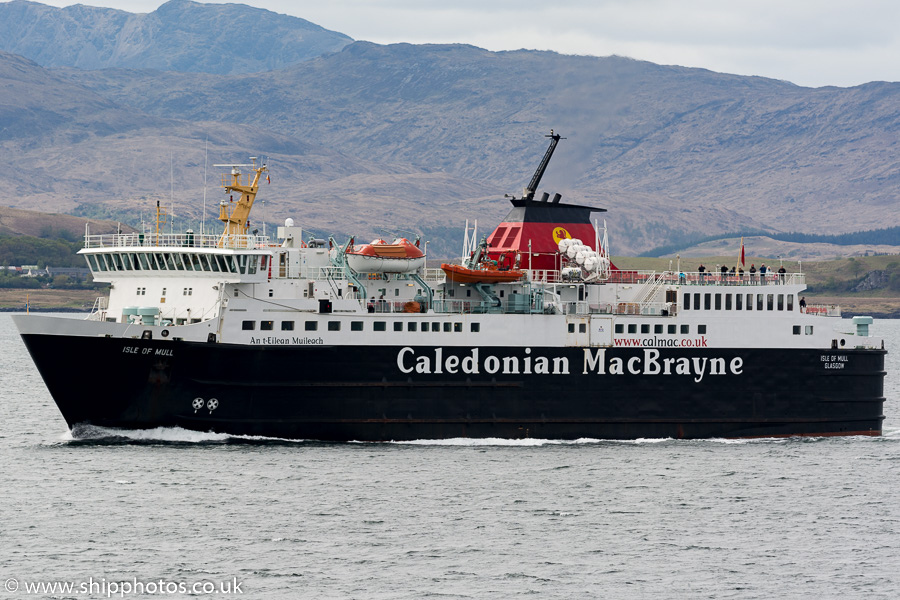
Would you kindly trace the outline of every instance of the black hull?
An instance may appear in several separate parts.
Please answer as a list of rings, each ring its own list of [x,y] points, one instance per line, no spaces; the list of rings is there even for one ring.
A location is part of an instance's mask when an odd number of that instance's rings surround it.
[[[364,441],[469,438],[623,439],[859,435],[880,435],[882,430],[884,350],[724,349],[659,349],[627,348],[593,349],[575,348],[472,348],[276,346],[238,346],[212,343],[25,334],[24,341],[70,428],[80,423],[130,429],[180,426],[187,429],[230,434],[335,441]],[[519,371],[504,374],[498,367],[505,356]],[[676,373],[676,360],[686,358],[693,371]],[[430,373],[415,372],[423,358]],[[537,359],[548,356],[543,373]],[[468,373],[461,372],[468,357]]]

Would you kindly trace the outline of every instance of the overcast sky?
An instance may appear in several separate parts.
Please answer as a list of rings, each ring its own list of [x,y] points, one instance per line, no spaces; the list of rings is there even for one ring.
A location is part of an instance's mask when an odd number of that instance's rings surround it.
[[[467,43],[491,50],[536,49],[597,56],[620,55],[657,63],[701,67],[721,72],[783,79],[805,86],[852,86],[871,81],[900,81],[900,0],[409,0],[247,0],[241,3],[303,18],[356,39],[382,43]],[[113,7],[134,12],[151,12],[164,2],[160,0],[80,0],[82,4]],[[48,5],[63,6],[77,3],[67,0],[38,0]]]

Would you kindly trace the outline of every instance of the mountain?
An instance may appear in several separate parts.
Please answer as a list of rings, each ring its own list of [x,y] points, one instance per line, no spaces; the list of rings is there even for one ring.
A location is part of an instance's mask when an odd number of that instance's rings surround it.
[[[0,4],[0,50],[21,55],[47,67],[74,67],[82,69],[99,69],[117,67],[231,74],[272,70],[339,50],[352,41],[348,36],[328,30],[302,19],[238,4],[203,4],[186,0],[171,0],[150,14],[136,14],[114,9],[77,5],[58,8],[24,0],[14,0]]]
[[[598,58],[529,51],[493,52],[462,45],[378,45],[359,41],[338,52],[272,72],[229,77],[137,72],[65,72],[69,76],[116,102],[159,116],[176,114],[187,120],[255,124],[333,148],[349,156],[451,175],[457,186],[470,181],[515,194],[529,178],[545,147],[541,136],[553,127],[569,139],[561,142],[543,185],[570,200],[609,208],[617,249],[633,251],[655,247],[686,232],[771,231],[841,232],[897,225],[900,215],[891,209],[900,187],[900,168],[893,148],[900,125],[900,84],[874,83],[852,88],[803,88],[787,82],[660,65],[618,57]],[[509,205],[497,200],[468,210],[498,219]],[[411,197],[397,181],[397,198]]]
[[[273,182],[263,190],[257,219],[276,224],[287,216],[319,231],[365,236],[411,228],[438,242],[429,247],[445,256],[458,253],[464,220],[478,218],[482,232],[489,231],[510,208],[503,193],[520,195],[543,154],[551,127],[563,135],[540,190],[563,193],[564,201],[605,207],[614,253],[631,253],[719,233],[799,232],[829,234],[900,226],[894,200],[900,191],[900,168],[895,147],[900,123],[900,84],[879,82],[850,88],[805,88],[782,81],[653,64],[619,57],[600,58],[531,51],[492,52],[466,45],[381,45],[355,41],[342,49],[273,71],[227,74],[113,68],[98,70],[43,67],[15,55],[0,53],[0,147],[8,167],[0,173],[7,205],[118,219],[148,214],[158,200],[175,206],[179,219],[197,221],[202,217],[207,143],[210,163],[246,162],[247,155],[266,157]],[[218,169],[210,169],[207,214],[218,204]]]

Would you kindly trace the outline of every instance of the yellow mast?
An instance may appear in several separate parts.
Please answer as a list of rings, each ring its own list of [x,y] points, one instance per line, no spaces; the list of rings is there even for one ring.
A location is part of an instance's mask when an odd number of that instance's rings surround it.
[[[157,200],[156,211],[156,243],[160,245],[160,224],[168,214],[160,205],[160,201]]]
[[[225,225],[219,245],[224,245],[229,236],[242,236],[248,233],[249,215],[258,191],[259,181],[262,173],[268,172],[266,164],[256,167],[256,157],[251,157],[252,164],[239,164],[235,165],[219,164],[213,166],[222,167],[231,167],[231,174],[223,176],[223,187],[226,193],[238,192],[242,196],[236,201],[222,201],[220,205],[220,214],[219,218]],[[251,183],[249,176],[242,182],[240,167],[250,167],[254,175]]]

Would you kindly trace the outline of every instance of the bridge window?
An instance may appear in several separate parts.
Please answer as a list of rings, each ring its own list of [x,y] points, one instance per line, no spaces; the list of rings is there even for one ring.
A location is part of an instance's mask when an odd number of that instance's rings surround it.
[[[767,310],[769,311],[773,311],[774,309],[774,294],[767,294]]]
[[[793,298],[794,298],[793,294],[788,294],[787,297],[787,311],[791,312],[794,310],[793,305]]]
[[[753,310],[753,294],[746,294],[746,310],[750,311]]]
[[[715,310],[721,310],[722,308],[722,294],[720,293],[716,293],[715,296]]]
[[[757,294],[757,304],[756,308],[759,312],[763,310],[763,294]]]
[[[683,296],[684,300],[684,309],[686,310],[690,310],[691,308],[691,295],[687,293],[686,292]]]
[[[704,309],[707,310],[711,310],[711,298],[712,294],[710,293],[705,293],[704,296]]]
[[[694,311],[695,310],[701,310],[700,293],[694,293],[693,298]]]
[[[778,294],[777,297],[777,308],[780,312],[784,310],[784,294]]]
[[[735,310],[742,310],[742,305],[743,295],[741,294],[736,294],[735,297]]]
[[[732,293],[731,295],[730,293],[725,295],[725,310],[732,310]]]

